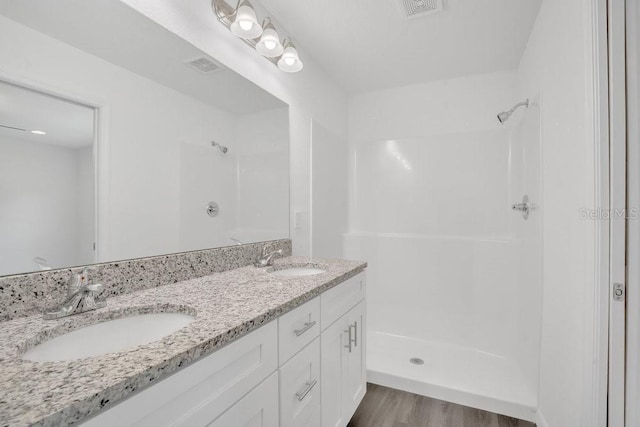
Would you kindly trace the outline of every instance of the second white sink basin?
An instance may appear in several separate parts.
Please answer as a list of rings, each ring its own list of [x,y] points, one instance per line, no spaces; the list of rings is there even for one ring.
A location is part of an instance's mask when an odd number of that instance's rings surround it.
[[[283,269],[270,272],[273,276],[288,277],[293,277],[310,276],[320,274],[326,271],[321,269],[316,268],[306,267],[295,267],[293,268]]]
[[[121,351],[158,340],[186,326],[194,320],[193,316],[180,313],[152,313],[116,319],[96,324],[69,332],[39,344],[28,350],[22,355],[22,359],[39,362],[49,362],[73,360],[113,353]]]

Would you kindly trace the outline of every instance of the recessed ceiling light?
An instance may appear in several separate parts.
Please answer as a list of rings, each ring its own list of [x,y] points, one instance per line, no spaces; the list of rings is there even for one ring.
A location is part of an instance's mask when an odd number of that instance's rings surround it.
[[[32,134],[41,135],[46,135],[46,132],[38,130],[32,130],[31,132]]]

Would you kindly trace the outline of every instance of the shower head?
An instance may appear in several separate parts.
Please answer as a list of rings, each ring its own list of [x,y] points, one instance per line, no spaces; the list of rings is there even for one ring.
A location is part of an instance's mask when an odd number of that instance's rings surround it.
[[[498,119],[501,124],[505,123],[509,118],[511,115],[511,113],[507,112],[502,112],[497,115],[497,117]]]
[[[226,154],[228,150],[228,148],[227,147],[220,144],[214,141],[212,141],[211,144],[213,147],[217,147],[223,154]]]
[[[511,109],[507,111],[500,112],[497,116],[498,119],[501,124],[504,124],[511,116],[517,109],[523,106],[528,108],[529,106],[529,99],[526,99],[526,100],[517,104]]]

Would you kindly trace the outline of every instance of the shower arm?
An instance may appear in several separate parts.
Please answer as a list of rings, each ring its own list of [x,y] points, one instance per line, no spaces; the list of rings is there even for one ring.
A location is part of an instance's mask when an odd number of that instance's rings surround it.
[[[529,101],[528,99],[526,100],[521,102],[515,105],[514,106],[510,111],[509,109],[509,113],[513,113],[514,112],[519,108],[523,106],[528,108],[529,106]]]

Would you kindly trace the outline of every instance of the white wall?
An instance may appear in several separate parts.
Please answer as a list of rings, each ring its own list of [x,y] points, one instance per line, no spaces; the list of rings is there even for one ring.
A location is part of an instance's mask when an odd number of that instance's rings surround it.
[[[283,234],[283,230],[289,230],[289,114],[287,108],[264,111],[237,117],[235,124],[236,150],[235,148],[237,190],[235,194],[236,209],[234,235],[242,241],[264,241],[285,238],[288,233]]]
[[[311,226],[310,217],[311,195],[310,189],[311,181],[311,119],[315,120],[339,136],[346,137],[348,108],[347,96],[343,90],[329,78],[320,65],[313,62],[309,56],[305,55],[304,46],[297,46],[305,66],[302,72],[295,74],[283,73],[230,33],[228,29],[216,21],[208,1],[192,0],[177,2],[170,0],[162,0],[151,2],[143,0],[121,0],[215,58],[229,68],[237,72],[290,105],[290,154],[291,212],[301,211],[301,227],[297,230],[291,220],[291,234],[295,254],[308,255],[311,251]],[[279,29],[286,35],[286,27],[278,24]],[[255,5],[260,11],[260,4]]]
[[[234,193],[237,187],[236,166],[236,145],[232,139],[225,142],[230,151],[224,156],[217,148],[212,147],[209,140],[201,141],[183,141],[180,145],[179,198],[179,219],[178,224],[179,250],[182,251],[232,245],[227,232],[235,227],[236,203]],[[211,218],[206,212],[206,205],[210,202],[216,202],[219,206],[219,215]]]
[[[93,240],[92,232],[77,226],[87,205],[83,202],[91,197],[93,183],[92,164],[84,165],[81,150],[31,142],[23,140],[1,138],[0,143],[0,254],[0,275],[38,270],[32,258],[43,257],[53,266],[69,266],[92,262],[93,252],[90,245]],[[79,169],[89,170],[89,174],[78,174]]]
[[[314,121],[312,127],[312,205],[313,209],[312,226],[312,253],[313,257],[332,258],[338,258],[343,257],[343,235],[348,229],[348,173],[349,155],[348,142],[346,138],[340,136]]]
[[[511,204],[521,199],[524,191],[523,140],[512,127],[520,124],[522,112],[515,115],[506,126],[500,125],[495,115],[517,103],[515,71],[507,71],[360,94],[352,97],[350,104],[350,231],[346,238],[347,256],[367,259],[369,263],[369,325],[371,330],[474,348],[516,360],[524,370],[530,391],[536,389],[539,316],[535,309],[528,309],[526,317],[519,312],[529,295],[529,305],[540,307],[540,283],[522,283],[520,268],[536,268],[536,264],[521,267],[519,260],[523,247],[522,218],[510,209]],[[539,172],[535,166],[530,172],[537,179]]]
[[[580,218],[580,208],[594,208],[595,178],[593,124],[591,116],[591,39],[589,21],[591,2],[580,0],[555,1],[545,0],[542,5],[518,71],[519,94],[523,97],[541,93],[542,147],[542,192],[541,211],[543,226],[543,302],[539,390],[539,408],[549,426],[565,427],[595,425],[595,420],[582,417],[583,412],[590,413],[592,385],[584,381],[594,362],[589,353],[593,338],[589,332],[592,325],[594,307],[590,305],[594,294],[594,223]]]

